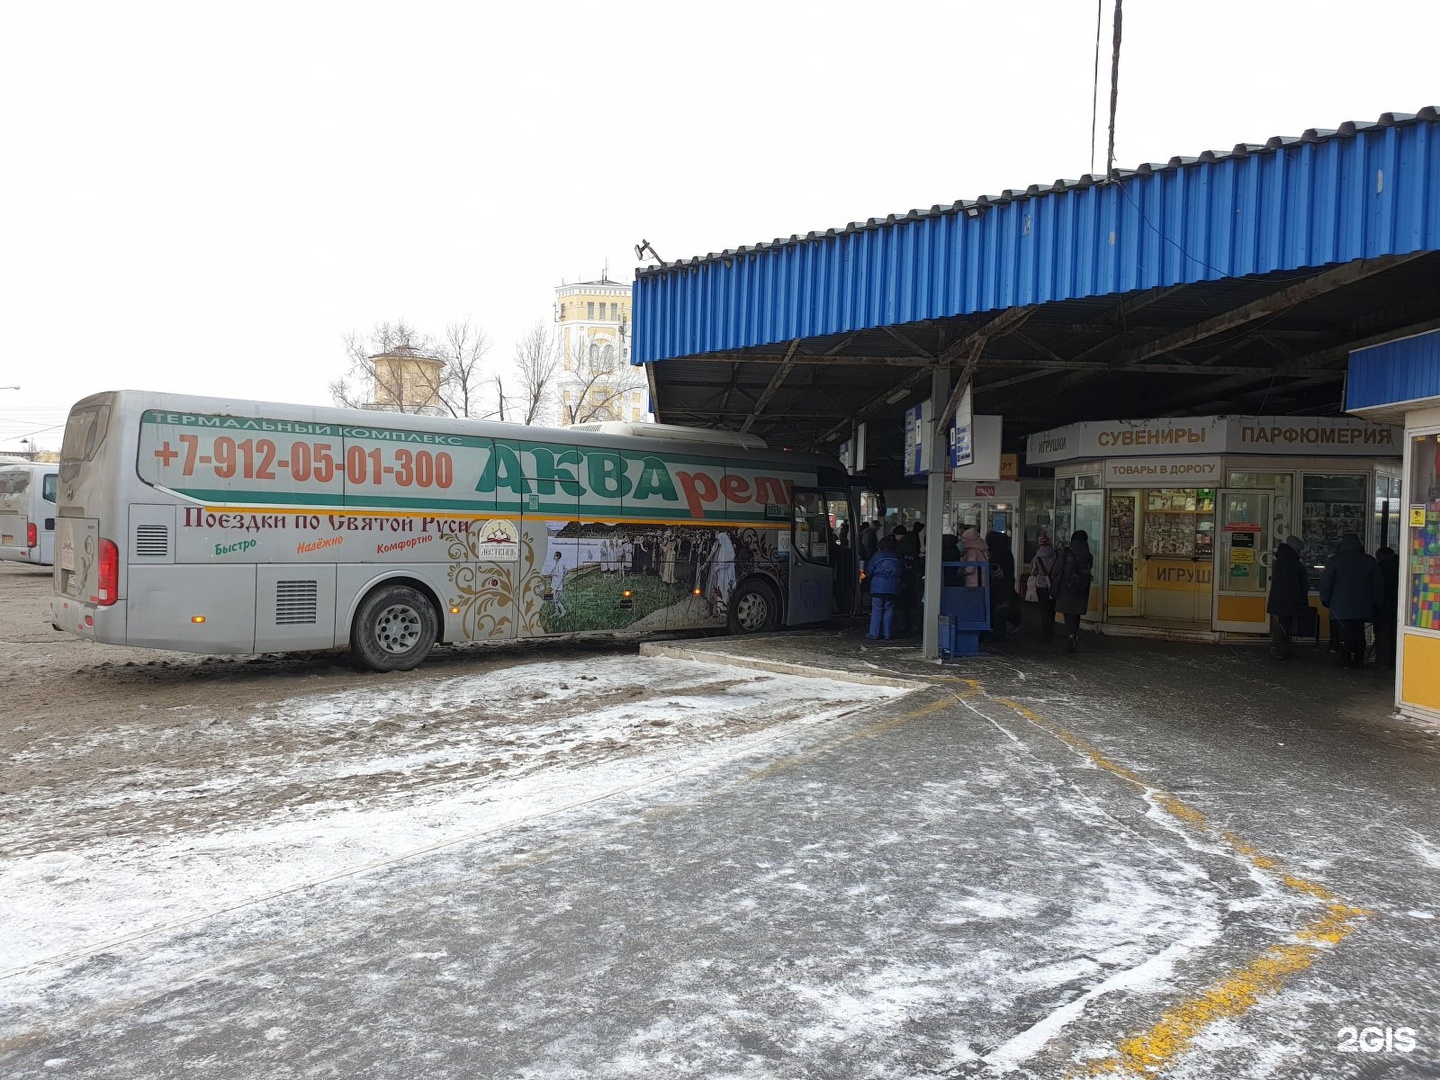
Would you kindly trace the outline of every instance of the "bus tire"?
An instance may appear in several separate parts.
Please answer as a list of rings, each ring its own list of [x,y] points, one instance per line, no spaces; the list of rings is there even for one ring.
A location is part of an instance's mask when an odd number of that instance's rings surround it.
[[[769,632],[775,630],[780,624],[780,613],[778,597],[774,589],[764,580],[752,579],[744,582],[733,593],[728,607],[730,632],[734,634],[745,634]]]
[[[350,636],[352,654],[364,667],[381,672],[411,670],[423,662],[436,642],[438,634],[438,617],[428,597],[414,587],[402,585],[382,585],[367,595],[357,610]]]

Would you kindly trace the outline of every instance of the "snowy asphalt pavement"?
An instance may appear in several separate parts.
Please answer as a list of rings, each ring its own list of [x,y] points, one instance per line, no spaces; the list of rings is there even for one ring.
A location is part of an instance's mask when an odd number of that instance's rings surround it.
[[[751,725],[697,726],[687,738],[568,764],[538,753],[505,774],[448,774],[411,802],[314,810],[309,841],[289,837],[283,873],[256,855],[208,845],[203,896],[172,876],[143,909],[105,926],[52,926],[32,911],[27,948],[0,980],[0,1070],[6,1077],[992,1077],[1130,1076],[1287,1078],[1440,1077],[1440,809],[1440,732],[1390,717],[1384,675],[1328,669],[1322,652],[1274,665],[1261,649],[1091,640],[1078,658],[1021,639],[1004,652],[938,668],[901,642],[877,650],[850,630],[658,645],[655,657],[594,657],[581,670],[638,663],[648,678],[681,686],[714,677],[687,656],[749,657],[819,669],[815,679],[780,672],[721,688],[705,711],[724,713],[723,694],[742,693]],[[25,879],[59,905],[80,904],[89,880],[121,897],[123,852],[91,845],[54,881],[33,860],[66,853],[63,839],[4,859],[0,887]],[[405,830],[419,813],[425,826],[392,845],[364,830]],[[165,920],[171,893],[192,903]],[[106,904],[81,909],[104,924]]]

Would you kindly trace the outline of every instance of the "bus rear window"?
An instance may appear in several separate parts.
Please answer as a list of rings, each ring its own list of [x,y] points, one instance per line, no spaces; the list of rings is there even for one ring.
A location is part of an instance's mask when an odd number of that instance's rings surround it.
[[[30,481],[30,473],[28,469],[0,469],[0,495],[17,495],[25,493],[28,489]]]
[[[103,444],[108,428],[109,405],[102,405],[71,412],[67,422],[61,448],[61,459],[63,464],[73,464],[92,460]]]

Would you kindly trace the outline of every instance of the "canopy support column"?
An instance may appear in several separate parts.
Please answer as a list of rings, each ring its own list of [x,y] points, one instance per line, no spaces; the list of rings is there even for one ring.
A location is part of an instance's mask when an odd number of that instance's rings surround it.
[[[926,507],[924,523],[926,573],[924,577],[922,629],[922,656],[928,659],[939,659],[939,629],[938,614],[940,610],[942,581],[941,563],[942,555],[942,521],[945,487],[948,478],[949,448],[945,430],[936,417],[925,436],[931,440],[930,468],[928,473]],[[930,400],[937,405],[947,400],[950,392],[950,370],[942,366],[932,371]]]

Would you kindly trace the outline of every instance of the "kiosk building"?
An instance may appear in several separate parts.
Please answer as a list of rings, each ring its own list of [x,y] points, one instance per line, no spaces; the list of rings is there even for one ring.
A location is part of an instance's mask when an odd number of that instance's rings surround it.
[[[1292,534],[1300,536],[1313,590],[1344,533],[1356,533],[1369,551],[1399,542],[1401,526],[1401,428],[1354,417],[1211,416],[1081,422],[1028,436],[1027,463],[1055,468],[1054,522],[1056,540],[1067,540],[1075,529],[1087,531],[1097,564],[1088,619],[1118,633],[1159,631],[1167,635],[1223,641],[1227,635],[1266,634],[1269,573],[1276,545]]]
[[[1345,403],[1348,410],[1367,418],[1404,424],[1400,522],[1391,545],[1399,555],[1396,705],[1403,712],[1440,720],[1440,331],[1432,331],[1353,352],[1350,357]]]

